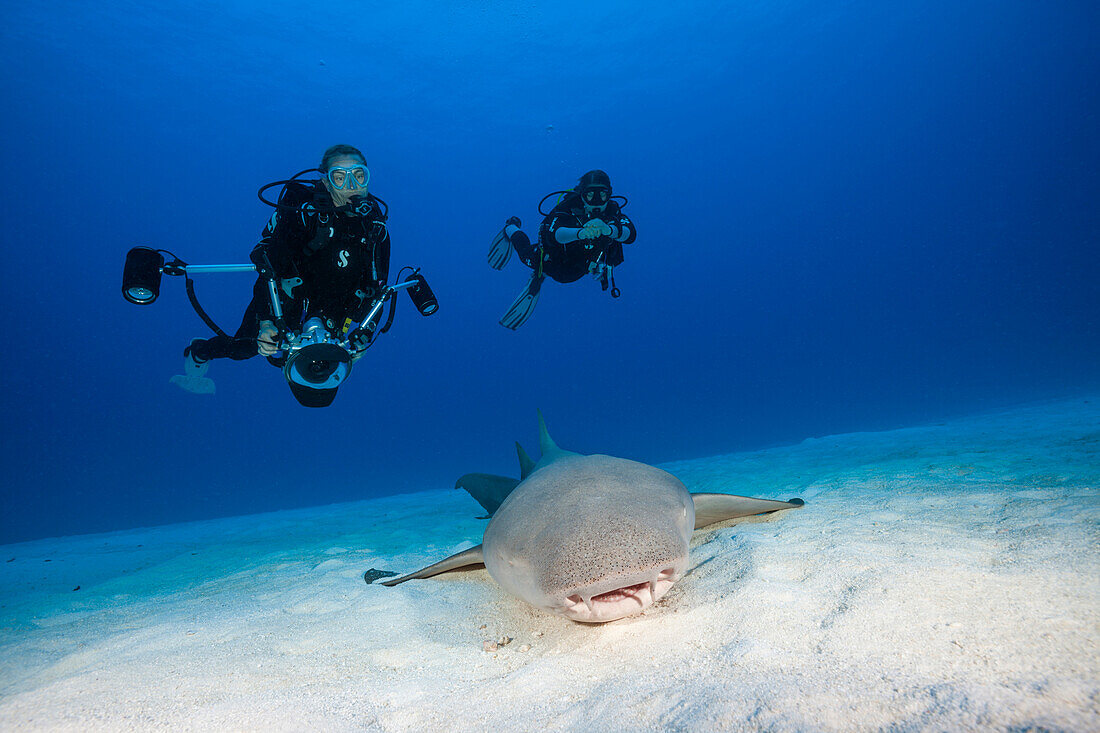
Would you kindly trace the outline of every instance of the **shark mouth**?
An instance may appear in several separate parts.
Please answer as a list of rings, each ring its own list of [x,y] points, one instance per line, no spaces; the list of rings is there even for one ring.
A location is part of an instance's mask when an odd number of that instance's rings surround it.
[[[598,583],[565,597],[563,605],[554,610],[575,621],[591,623],[601,623],[614,620],[637,613],[650,606],[666,594],[678,577],[675,568],[667,568],[659,572],[652,573],[651,577],[640,582],[632,582],[607,590],[602,590],[600,586],[607,587],[605,582]],[[636,580],[636,576],[627,580]]]

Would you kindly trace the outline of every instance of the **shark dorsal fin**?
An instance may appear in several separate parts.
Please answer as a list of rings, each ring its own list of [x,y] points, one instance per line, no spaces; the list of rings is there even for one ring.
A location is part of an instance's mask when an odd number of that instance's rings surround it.
[[[521,479],[526,479],[531,472],[535,469],[536,464],[526,452],[518,441],[515,444],[520,465]]]
[[[549,434],[544,418],[540,410],[538,410],[539,438],[539,444],[542,457],[546,457],[560,452],[560,449]]]
[[[544,418],[540,409],[538,413],[540,458],[535,466],[536,468],[541,467],[568,456],[578,456],[579,454],[559,447],[549,434]]]

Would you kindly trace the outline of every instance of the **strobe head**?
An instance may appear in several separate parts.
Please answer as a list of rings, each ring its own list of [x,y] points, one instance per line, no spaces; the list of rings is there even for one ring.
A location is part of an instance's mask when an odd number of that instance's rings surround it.
[[[438,302],[434,293],[422,275],[416,270],[409,277],[406,281],[414,280],[417,284],[409,287],[408,291],[410,298],[415,306],[422,316],[430,316],[438,310]]]
[[[127,301],[136,304],[152,304],[159,295],[164,257],[159,251],[146,247],[134,247],[127,253],[123,275],[122,294]]]
[[[307,407],[325,407],[332,403],[340,386],[350,373],[351,365],[350,354],[344,349],[332,343],[315,343],[304,347],[292,354],[284,365],[284,375],[293,394],[300,404]]]

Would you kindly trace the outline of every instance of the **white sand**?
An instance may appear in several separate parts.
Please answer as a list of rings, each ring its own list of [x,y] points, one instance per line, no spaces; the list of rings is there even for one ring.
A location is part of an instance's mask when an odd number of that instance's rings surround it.
[[[1077,399],[921,428],[811,440],[801,445],[666,465],[692,489],[807,499],[806,508],[696,533],[689,576],[643,616],[590,627],[541,613],[504,594],[481,569],[390,588],[366,585],[360,575],[371,566],[407,571],[481,540],[480,508],[461,491],[445,490],[315,509],[0,547],[0,730],[762,730],[1100,730],[1100,399]],[[496,652],[483,651],[483,641],[514,637]]]

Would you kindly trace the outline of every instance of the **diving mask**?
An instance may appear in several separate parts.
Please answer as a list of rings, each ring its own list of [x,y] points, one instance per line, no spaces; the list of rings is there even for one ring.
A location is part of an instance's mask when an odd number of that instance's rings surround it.
[[[585,189],[582,193],[582,197],[585,203],[590,206],[602,206],[606,204],[610,198],[611,193],[609,188],[595,186]]]
[[[332,167],[325,174],[328,184],[335,190],[347,191],[366,188],[370,178],[369,170],[365,164],[345,167]]]

